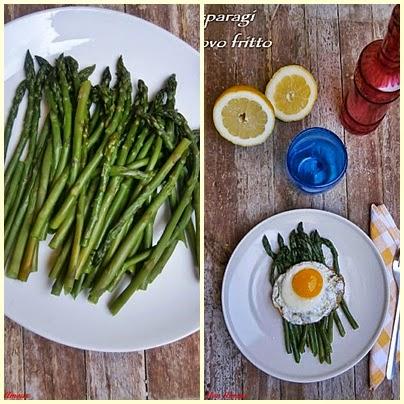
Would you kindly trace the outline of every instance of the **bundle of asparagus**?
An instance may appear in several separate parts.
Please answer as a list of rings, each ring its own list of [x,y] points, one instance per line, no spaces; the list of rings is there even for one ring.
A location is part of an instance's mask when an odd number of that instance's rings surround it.
[[[21,101],[27,92],[28,98],[21,135],[5,172],[5,259],[7,263],[6,276],[27,282],[30,273],[38,270],[38,253],[40,241],[53,234],[49,246],[58,251],[55,263],[48,276],[54,281],[51,294],[60,295],[62,290],[75,298],[85,290],[89,300],[95,304],[106,291],[115,291],[130,276],[130,283],[109,305],[110,311],[115,315],[137,290],[144,289],[159,275],[180,239],[191,248],[197,267],[199,263],[199,131],[192,131],[186,120],[175,108],[176,78],[172,74],[151,102],[148,98],[148,88],[142,80],[138,80],[138,87],[133,102],[131,78],[121,56],[117,61],[115,85],[111,86],[112,79],[109,68],[104,69],[99,85],[93,85],[88,79],[96,67],[92,66],[79,70],[78,62],[70,56],[59,55],[53,66],[44,59],[36,55],[39,67],[36,73],[32,56],[28,51],[24,62],[25,79],[17,88],[5,127],[5,155]],[[153,245],[153,226],[157,212],[167,200],[172,213],[159,240]],[[43,126],[39,131],[42,97],[46,99],[47,111]],[[195,229],[192,218],[195,211]]]

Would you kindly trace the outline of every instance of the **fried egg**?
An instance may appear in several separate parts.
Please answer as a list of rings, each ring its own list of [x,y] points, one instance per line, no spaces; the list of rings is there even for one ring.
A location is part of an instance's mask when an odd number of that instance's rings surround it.
[[[272,298],[274,306],[279,310],[283,318],[294,324],[307,324],[316,322],[328,315],[338,306],[343,296],[345,287],[344,279],[341,275],[336,273],[325,265],[314,261],[306,261],[295,265],[288,269],[285,274],[280,275],[275,282],[273,288]]]

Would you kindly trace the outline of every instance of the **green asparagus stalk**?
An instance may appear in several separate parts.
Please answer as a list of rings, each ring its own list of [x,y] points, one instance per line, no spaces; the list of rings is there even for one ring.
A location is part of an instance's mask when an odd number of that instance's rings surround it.
[[[63,191],[68,179],[69,171],[68,167],[66,167],[60,177],[56,180],[55,184],[42,208],[37,217],[31,233],[31,238],[35,238],[39,240],[41,235],[41,231],[44,225],[49,218],[55,205]]]
[[[78,259],[80,251],[80,246],[84,224],[85,207],[86,199],[86,194],[84,190],[83,190],[79,198],[77,206],[76,220],[76,224],[75,229],[72,246],[70,253],[70,258],[68,266],[64,279],[64,289],[66,294],[70,293],[72,289],[74,284],[77,266]]]
[[[10,190],[7,196],[4,207],[4,211],[5,217],[7,217],[14,203],[17,196],[18,190],[18,188],[21,183],[21,179],[23,175],[24,171],[25,163],[21,161],[19,161],[16,166],[15,173],[11,181],[10,186]]]
[[[81,159],[81,151],[83,136],[84,127],[86,123],[87,119],[87,104],[91,88],[91,82],[86,79],[81,86],[79,92],[76,113],[74,123],[73,148],[72,146],[72,160],[69,179],[69,183],[70,185],[74,184],[78,176]]]
[[[163,234],[144,267],[142,271],[148,274],[154,268],[164,252],[178,224],[184,212],[191,203],[193,193],[199,173],[199,153],[196,153],[193,157],[193,171],[187,182],[186,190],[181,200],[171,218]],[[97,297],[96,293],[91,292],[93,296],[89,296],[95,301]],[[189,222],[190,213],[186,213],[188,218],[187,223]],[[192,212],[191,206],[190,205],[187,212]],[[130,290],[132,293],[136,290],[132,287]],[[147,278],[147,275],[144,279],[144,282]],[[127,292],[127,296],[130,292]]]
[[[173,166],[188,148],[191,142],[183,138],[171,155],[166,161],[159,171],[150,183],[148,183],[144,189],[142,194],[128,207],[117,224],[110,232],[111,238],[113,238],[117,235],[124,224],[130,220],[130,219],[138,210],[153,192],[154,192],[164,179]]]
[[[197,276],[199,279],[200,257],[200,223],[201,219],[200,210],[200,185],[199,180],[197,184],[195,187],[193,197],[193,205],[195,212],[196,234],[196,255],[197,265],[198,271]]]
[[[38,181],[36,181],[30,192],[29,201],[25,217],[15,245],[13,253],[10,260],[10,263],[7,269],[7,276],[11,278],[17,278],[21,280],[26,280],[29,272],[26,274],[21,272],[20,265],[28,238],[30,228],[35,210],[36,200],[36,194],[38,185]]]
[[[99,214],[104,196],[106,191],[109,177],[110,173],[110,169],[115,160],[117,152],[117,148],[119,139],[119,133],[115,133],[110,137],[106,146],[106,150],[104,153],[104,162],[101,173],[101,177],[100,184],[95,201],[93,205],[92,213],[81,243],[83,247],[87,246],[92,233],[97,222],[99,218]]]
[[[100,259],[104,259],[108,262],[117,249],[120,243],[126,234],[133,220],[133,215],[120,230],[116,235],[112,234],[109,234],[102,247],[97,253]],[[142,204],[146,202],[158,186],[158,181],[155,185],[155,189],[151,191],[147,191],[146,185],[149,186],[156,178],[154,177],[152,181],[148,182],[144,181],[139,182],[133,193],[131,203],[136,201],[141,196],[141,192],[150,192],[149,197],[140,202]],[[157,138],[154,147],[153,152],[149,160],[148,166],[146,168],[146,172],[149,173],[153,170],[158,160],[162,147],[162,142],[160,138]],[[166,167],[166,174],[172,168]],[[142,149],[138,156],[143,157]],[[163,166],[160,171],[163,170]],[[162,178],[160,182],[164,179]],[[168,175],[163,173],[164,175]]]
[[[73,239],[73,235],[70,235],[66,242],[61,248],[59,252],[56,260],[52,269],[49,274],[49,278],[52,280],[56,280],[58,277],[62,269],[64,268],[68,261],[68,258],[72,243]]]
[[[107,139],[104,139],[103,143],[102,143],[94,154],[89,162],[80,174],[75,183],[70,189],[68,194],[64,202],[50,223],[50,227],[53,229],[58,229],[65,219],[67,218],[71,208],[75,203],[83,188],[90,179],[93,173],[96,169],[99,164],[102,160],[103,156],[103,152]]]
[[[41,167],[40,175],[40,179],[38,192],[37,207],[38,211],[42,207],[47,195],[50,178],[51,174],[52,156],[52,146],[53,148],[51,141],[47,145]]]
[[[45,83],[45,92],[46,98],[49,108],[49,115],[51,124],[52,134],[52,152],[53,150],[52,163],[51,176],[52,180],[56,180],[56,174],[62,147],[62,142],[60,125],[58,116],[57,105],[54,98],[53,94],[50,88],[49,83]],[[50,80],[54,79],[51,76]]]
[[[146,225],[149,221],[157,212],[161,205],[164,203],[175,184],[185,162],[186,161],[182,158],[176,165],[166,184],[139,220],[122,243],[108,266],[107,266],[98,280],[91,290],[89,297],[89,300],[93,302],[97,302],[102,293],[106,290],[108,286],[117,274],[120,268],[128,257],[132,250],[134,243],[139,235],[143,232]]]
[[[96,65],[95,64],[84,68],[78,72],[78,77],[81,83],[87,80],[89,80],[88,79],[94,71],[96,67]]]
[[[12,226],[9,228],[8,232],[6,228],[6,240],[4,250],[5,248],[5,261],[7,261],[10,256],[11,252],[20,232],[20,229],[23,223],[26,213],[30,200],[30,193],[27,193],[23,198],[19,207]]]
[[[152,282],[166,264],[176,247],[178,240],[179,233],[184,230],[186,224],[190,219],[192,211],[189,206],[184,212],[181,221],[178,225],[178,231],[176,237],[170,242],[164,240],[152,250],[145,265],[142,267],[141,271],[134,276],[131,282],[127,287],[116,299],[112,301],[109,307],[112,314],[116,315],[135,292],[139,289],[147,287],[147,284]],[[160,258],[156,259],[157,255]]]
[[[57,178],[64,169],[68,161],[70,147],[72,128],[72,106],[71,102],[69,89],[69,85],[67,80],[66,65],[64,58],[58,58],[56,67],[60,84],[61,93],[63,105],[63,143],[61,152],[60,161],[57,167],[56,176]]]
[[[27,83],[24,79],[17,87],[14,97],[12,101],[11,105],[7,119],[5,128],[4,133],[4,155],[6,158],[9,143],[13,127],[18,111],[21,102],[25,94],[27,87]]]
[[[124,167],[119,166],[115,167],[111,167],[110,176],[118,176],[129,177],[140,180],[146,181],[150,180],[154,173],[155,172],[149,172],[149,173],[138,170],[131,169],[127,169]]]
[[[31,132],[32,118],[34,112],[35,94],[35,73],[33,61],[32,57],[29,51],[27,51],[24,64],[24,68],[26,77],[26,82],[28,93],[28,102],[24,120],[22,132],[19,141],[12,157],[6,168],[4,181],[6,188],[9,183],[14,173],[19,160],[28,141]]]

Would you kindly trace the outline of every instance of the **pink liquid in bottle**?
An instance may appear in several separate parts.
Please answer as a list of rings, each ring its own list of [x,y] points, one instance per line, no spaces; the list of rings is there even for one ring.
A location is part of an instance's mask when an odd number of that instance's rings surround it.
[[[341,110],[341,121],[346,130],[353,134],[360,135],[365,135],[375,130],[383,119],[391,103],[399,97],[399,75],[400,71],[399,50],[400,46],[399,41],[399,22],[400,6],[396,5],[393,10],[391,18],[388,26],[388,31],[384,39],[374,41],[367,45],[362,51],[355,70],[352,87],[344,101]]]

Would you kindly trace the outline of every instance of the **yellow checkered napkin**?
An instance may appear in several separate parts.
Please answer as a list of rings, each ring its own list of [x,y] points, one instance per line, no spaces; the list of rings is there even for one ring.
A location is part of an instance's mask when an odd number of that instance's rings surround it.
[[[391,335],[394,319],[397,297],[397,289],[392,272],[392,264],[395,253],[399,245],[399,231],[385,205],[371,205],[371,215],[370,236],[382,257],[384,261],[387,275],[390,287],[390,301],[386,318],[380,335],[376,343],[370,353],[369,369],[370,387],[375,390],[381,384],[385,377]]]

